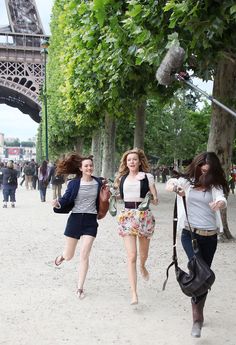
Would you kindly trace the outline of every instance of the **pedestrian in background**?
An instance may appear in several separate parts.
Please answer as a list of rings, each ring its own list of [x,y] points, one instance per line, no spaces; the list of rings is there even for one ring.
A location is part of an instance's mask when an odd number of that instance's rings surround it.
[[[4,168],[4,163],[0,162],[0,189],[2,189],[3,177],[3,173],[2,168]]]
[[[49,178],[50,168],[48,165],[48,163],[45,159],[39,167],[38,170],[39,191],[40,193],[41,202],[45,202],[46,200],[46,193],[49,182]]]
[[[32,177],[32,189],[36,190],[38,179],[38,167],[39,167],[37,163],[36,163],[34,159],[31,159],[30,164],[30,165],[32,169],[33,174]]]
[[[24,168],[23,167],[23,171],[25,178],[25,185],[27,190],[32,189],[33,189],[32,180],[33,180],[33,176],[35,172],[35,167],[33,163],[31,162],[26,162]]]
[[[234,194],[235,186],[234,175],[232,169],[229,175],[228,180],[229,188],[232,193],[233,194]]]
[[[14,169],[14,165],[13,161],[8,161],[7,166],[2,168],[3,178],[2,188],[3,190],[3,208],[7,208],[7,204],[10,198],[11,206],[13,208],[15,208],[15,204],[16,200],[15,195],[18,184],[17,181],[17,170]]]
[[[55,163],[54,163],[50,169],[49,179],[51,182],[53,194],[53,199],[57,199],[61,197],[61,194],[62,186],[65,181],[64,176],[62,175],[58,175],[56,171],[57,164],[56,166],[56,164],[58,161]]]

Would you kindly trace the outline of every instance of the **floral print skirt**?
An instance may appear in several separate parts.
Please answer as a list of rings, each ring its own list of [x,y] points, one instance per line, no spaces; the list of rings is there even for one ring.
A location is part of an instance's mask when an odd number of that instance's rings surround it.
[[[151,238],[154,232],[155,224],[155,219],[150,210],[140,211],[137,209],[125,209],[119,214],[118,219],[118,229],[119,235],[123,237],[129,235],[135,235],[140,237],[144,237]]]

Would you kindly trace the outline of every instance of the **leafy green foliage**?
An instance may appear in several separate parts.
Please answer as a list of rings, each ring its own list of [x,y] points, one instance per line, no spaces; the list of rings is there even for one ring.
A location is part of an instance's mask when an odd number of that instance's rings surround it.
[[[199,76],[206,80],[210,79],[218,62],[220,57],[225,56],[235,60],[236,56],[236,48],[235,44],[236,38],[236,34],[235,27],[236,21],[235,0],[230,0],[218,1],[214,0],[210,1],[198,1],[194,2],[190,0],[181,1],[173,0],[168,0],[164,9],[165,13],[169,15],[169,27],[178,32],[181,43],[186,50],[188,58],[191,58],[192,53],[196,58],[193,60],[189,59],[189,64]]]
[[[147,131],[149,135],[145,137],[145,149],[157,156],[159,150],[165,157],[186,156],[201,149],[207,141],[208,127],[206,123],[208,111],[204,114],[202,109],[199,116],[195,111],[196,101],[192,96],[185,95],[185,99],[169,98],[180,85],[176,82],[167,88],[157,84],[155,74],[171,42],[180,41],[186,52],[185,68],[190,67],[200,76],[208,80],[214,72],[219,57],[223,54],[231,58],[235,58],[235,25],[236,13],[234,1],[184,1],[128,0],[124,1],[106,0],[83,1],[75,0],[55,0],[51,26],[52,35],[49,48],[48,73],[49,132],[50,153],[54,155],[60,152],[71,149],[78,136],[86,138],[86,150],[89,146],[93,130],[103,127],[104,113],[107,112],[117,119],[117,153],[133,146],[134,113],[140,101],[149,100],[147,123]],[[163,135],[169,139],[157,141],[157,137],[163,139]],[[199,139],[201,131],[204,135]],[[158,109],[156,115],[154,109]]]
[[[185,97],[186,96],[179,92],[175,96],[175,98],[164,105],[160,98],[152,99],[148,101],[148,114],[147,131],[149,134],[145,142],[145,150],[151,155],[160,157],[160,163],[171,164],[176,159],[190,159],[197,153],[207,149],[206,148],[210,121],[210,107],[206,103],[202,110],[193,111],[188,107],[188,103],[185,102]]]

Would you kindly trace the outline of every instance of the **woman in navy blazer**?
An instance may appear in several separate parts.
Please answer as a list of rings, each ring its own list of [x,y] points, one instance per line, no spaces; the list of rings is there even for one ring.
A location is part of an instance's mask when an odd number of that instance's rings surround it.
[[[76,292],[77,296],[81,299],[85,297],[84,290],[84,285],[89,265],[89,257],[95,237],[96,239],[98,224],[97,219],[99,200],[99,194],[103,179],[92,176],[94,169],[92,156],[83,157],[76,153],[73,153],[58,162],[56,171],[58,175],[76,174],[76,177],[70,181],[64,194],[61,198],[53,200],[52,205],[59,211],[69,205],[72,209],[68,219],[64,234],[65,236],[65,247],[63,253],[55,259],[55,265],[58,266],[64,261],[68,261],[73,258],[78,241],[81,239],[80,256],[79,275],[78,284]]]

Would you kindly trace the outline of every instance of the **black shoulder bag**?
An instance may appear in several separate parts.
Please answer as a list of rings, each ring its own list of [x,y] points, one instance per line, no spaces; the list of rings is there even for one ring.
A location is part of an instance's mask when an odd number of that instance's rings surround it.
[[[177,282],[178,282],[183,293],[188,296],[195,298],[204,294],[210,289],[213,284],[215,280],[215,274],[203,259],[201,256],[196,239],[189,223],[188,218],[186,204],[186,200],[183,196],[183,201],[187,220],[191,234],[193,250],[194,250],[194,255],[187,265],[189,272],[187,273],[181,269],[178,265],[176,246],[177,222],[177,197],[176,197],[174,209],[173,228],[173,252],[172,263],[168,267],[166,273],[166,279],[163,285],[163,290],[165,290],[169,274],[169,270],[172,265],[176,266],[175,267],[175,271]]]

